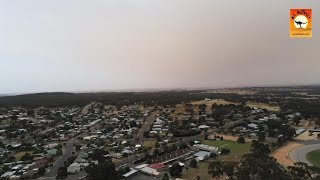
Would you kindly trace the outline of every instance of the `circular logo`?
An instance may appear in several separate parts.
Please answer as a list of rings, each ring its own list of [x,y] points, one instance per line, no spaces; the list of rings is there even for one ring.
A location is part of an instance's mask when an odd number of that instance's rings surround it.
[[[299,29],[301,28],[306,29],[308,24],[308,19],[303,15],[299,15],[295,17],[294,22],[295,27]]]

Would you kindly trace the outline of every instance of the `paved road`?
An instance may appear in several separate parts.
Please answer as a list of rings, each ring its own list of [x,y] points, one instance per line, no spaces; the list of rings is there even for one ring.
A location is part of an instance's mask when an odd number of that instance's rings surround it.
[[[48,173],[47,173],[42,177],[38,179],[55,179],[57,175],[58,170],[59,168],[64,166],[64,162],[71,156],[74,149],[73,145],[73,141],[71,140],[67,142],[66,141],[65,150],[65,151],[63,155],[61,156],[56,160],[51,168]]]
[[[157,111],[152,110],[150,115],[146,117],[145,121],[138,133],[137,136],[138,140],[141,141],[145,139],[143,135],[143,134],[145,131],[149,131],[151,127],[151,126],[154,122],[156,118],[156,115]]]
[[[295,162],[303,162],[309,164],[307,165],[312,165],[306,158],[306,156],[309,152],[320,149],[320,143],[318,140],[316,144],[308,144],[304,146],[299,147],[295,149],[290,152],[289,153],[290,158]]]
[[[86,179],[86,177],[88,174],[84,171],[81,172],[76,174],[70,175],[67,176],[66,180],[79,180]]]

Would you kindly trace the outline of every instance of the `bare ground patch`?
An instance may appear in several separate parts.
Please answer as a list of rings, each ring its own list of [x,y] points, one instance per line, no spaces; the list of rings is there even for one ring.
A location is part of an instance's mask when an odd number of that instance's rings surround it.
[[[289,152],[301,146],[303,146],[303,144],[295,142],[289,142],[288,144],[278,149],[272,153],[272,157],[274,157],[277,161],[280,164],[286,166],[293,166],[294,161],[291,160],[289,156]]]
[[[249,101],[248,102],[247,100],[246,105],[252,108],[255,108],[266,109],[270,111],[274,111],[276,112],[280,111],[280,107],[276,105],[273,105],[264,103]]]

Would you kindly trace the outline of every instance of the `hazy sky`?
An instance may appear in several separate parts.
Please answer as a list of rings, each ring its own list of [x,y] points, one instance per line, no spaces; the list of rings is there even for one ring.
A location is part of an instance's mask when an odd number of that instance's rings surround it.
[[[320,83],[320,1],[314,0],[197,0],[118,0],[109,1],[87,0],[30,0],[26,1],[10,0],[0,0],[0,93],[5,93],[55,91],[83,91],[154,88],[185,88],[275,85]],[[289,39],[289,8],[313,8],[313,39]]]

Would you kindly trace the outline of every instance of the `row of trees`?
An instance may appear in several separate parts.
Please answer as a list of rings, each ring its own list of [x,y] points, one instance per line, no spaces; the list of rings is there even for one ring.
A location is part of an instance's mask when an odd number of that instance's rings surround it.
[[[217,178],[226,175],[231,179],[235,178],[241,180],[255,179],[268,180],[273,179],[271,180],[301,179],[305,179],[320,178],[320,169],[316,167],[310,166],[304,163],[295,163],[294,166],[290,166],[286,169],[279,165],[274,158],[269,156],[270,150],[269,145],[254,140],[252,143],[251,153],[244,155],[239,163],[235,162],[227,161],[214,161],[210,163],[208,168],[208,172],[212,177]]]

